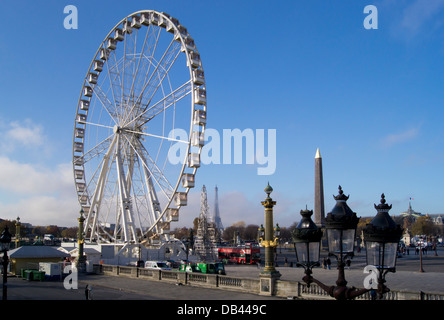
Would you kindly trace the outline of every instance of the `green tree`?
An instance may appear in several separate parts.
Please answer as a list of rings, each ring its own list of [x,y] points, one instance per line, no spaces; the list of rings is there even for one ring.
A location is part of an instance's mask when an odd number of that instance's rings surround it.
[[[251,224],[244,228],[244,232],[242,236],[241,236],[243,240],[253,240],[253,241],[257,240],[257,237],[259,225]]]
[[[188,238],[189,237],[190,229],[186,227],[181,227],[183,228],[175,228],[173,232],[175,238],[180,240],[184,238]]]
[[[413,235],[431,235],[433,232],[434,226],[433,222],[429,216],[422,216],[417,218],[415,223],[412,224],[411,231]]]
[[[61,236],[64,238],[77,238],[78,228],[79,227],[70,227],[63,230],[62,229]]]
[[[16,231],[15,222],[16,221],[4,220],[0,222],[0,234],[4,230],[7,225],[9,229],[9,231],[14,237]]]

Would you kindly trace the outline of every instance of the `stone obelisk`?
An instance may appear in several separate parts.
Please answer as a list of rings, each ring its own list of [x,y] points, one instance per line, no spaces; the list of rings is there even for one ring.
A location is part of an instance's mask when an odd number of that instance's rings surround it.
[[[319,148],[318,147],[315,157],[315,190],[314,213],[314,219],[315,224],[319,227],[324,227],[325,216],[324,201],[323,179],[322,164],[322,158],[320,154]]]

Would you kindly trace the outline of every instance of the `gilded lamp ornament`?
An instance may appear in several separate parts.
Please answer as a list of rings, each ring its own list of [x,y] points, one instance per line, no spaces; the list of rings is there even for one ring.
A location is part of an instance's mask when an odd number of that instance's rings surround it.
[[[280,228],[278,224],[273,228],[271,228],[267,224],[267,215],[265,223],[267,227],[266,229],[262,224],[259,230],[260,237],[259,240],[259,244],[264,247],[277,247],[279,242]],[[270,195],[274,189],[268,184],[264,190],[268,197],[260,203],[265,207],[266,212],[271,210],[271,217],[271,224],[269,223],[272,227],[273,223],[272,211],[275,204],[276,206],[276,201],[273,201]],[[267,237],[271,232],[272,232],[271,236]]]

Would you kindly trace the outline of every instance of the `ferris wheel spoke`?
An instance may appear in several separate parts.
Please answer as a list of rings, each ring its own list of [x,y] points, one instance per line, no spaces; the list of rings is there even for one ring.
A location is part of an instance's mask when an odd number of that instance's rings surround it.
[[[147,47],[148,49],[148,53],[146,56],[144,53],[145,48],[145,44],[149,43],[145,41],[142,52],[139,58],[140,61],[143,58],[147,61],[148,67],[147,71],[145,73],[145,77],[142,78],[143,82],[143,84],[141,80],[140,82],[142,86],[143,87],[150,82],[153,75],[156,71],[155,69],[152,73],[150,71],[152,66],[154,65],[152,61],[154,60],[154,57],[157,50],[159,38],[161,33],[161,28],[158,28],[156,36],[155,28],[152,28],[152,34],[153,34],[152,38],[154,38],[154,44],[151,52],[148,45]],[[151,29],[151,24],[150,27],[147,33],[147,37],[148,36]],[[144,88],[143,90],[140,90],[143,92]]]
[[[140,197],[144,198],[145,192],[142,191],[143,186],[141,182],[140,164],[136,157],[134,163],[133,179],[132,177],[131,181],[133,193],[133,209],[135,221],[137,222],[136,228],[137,228],[143,232],[143,227],[144,223],[143,218],[143,212],[145,212],[143,207],[143,202],[141,202]]]
[[[140,205],[146,209],[148,213],[146,217],[149,225],[153,224],[156,219],[156,212],[154,204],[151,200],[149,183],[148,184],[147,178],[149,174],[147,176],[147,170],[145,166],[141,165],[140,161],[138,159],[138,171],[141,182],[140,183],[141,195],[136,198],[141,198]],[[138,216],[142,219],[142,217]]]
[[[103,153],[103,151],[109,148],[111,140],[113,139],[113,135],[110,135],[105,139],[97,144],[93,147],[89,149],[86,153],[84,153],[82,157],[79,158],[79,162],[80,160],[84,163],[86,163],[91,159]]]
[[[97,85],[93,87],[93,91],[95,92],[98,99],[101,103],[115,124],[118,124],[117,120],[118,116],[118,114],[116,108],[111,101],[110,102],[106,95],[102,90],[100,86]]]
[[[149,79],[144,85],[136,101],[139,104],[148,106],[150,101],[148,100],[144,104],[142,100],[144,96],[152,96],[157,91],[158,87],[163,80],[169,69],[173,64],[176,60],[180,52],[180,46],[177,46],[177,42],[173,39],[170,43],[168,47],[165,51],[151,74]],[[172,55],[176,50],[178,51],[176,55]],[[162,80],[157,85],[157,81],[161,79]],[[149,87],[148,91],[146,92],[147,87]],[[165,74],[162,76],[162,72]],[[174,58],[171,57],[174,56]]]
[[[110,83],[112,92],[113,100],[116,104],[120,100],[118,96],[117,95],[122,85],[121,74],[119,67],[119,61],[122,59],[118,59],[118,58],[116,53],[114,49],[112,52],[112,56],[114,60],[114,64],[110,66],[111,59],[108,59],[107,68],[108,76]]]
[[[131,64],[132,60],[127,60],[128,53],[124,52],[123,57],[119,58],[114,50],[112,56],[114,60],[113,66],[110,66],[110,63],[107,63],[108,76],[110,84],[110,88],[112,93],[112,97],[114,104],[110,103],[114,106],[114,115],[117,123],[121,123],[122,118],[125,113],[125,108],[127,101],[125,101],[125,83],[124,79],[126,66]],[[121,67],[118,67],[120,63]],[[128,97],[129,102],[130,97]],[[125,49],[126,51],[126,44]]]
[[[182,143],[189,144],[189,141],[181,140],[168,137],[157,135],[147,133],[139,131],[135,131],[128,129],[122,129],[126,132],[132,133],[137,135],[141,135],[153,137],[170,141],[175,142],[180,142]]]
[[[134,94],[134,90],[137,76],[139,73],[139,69],[142,61],[144,61],[143,59],[146,46],[149,34],[152,26],[150,25],[149,24],[148,29],[145,35],[144,40],[142,47],[141,53],[139,54],[139,58],[138,60],[136,69],[135,69],[133,78],[129,95],[131,96]],[[136,49],[137,45],[134,46],[135,50],[134,55],[136,55]],[[134,106],[133,106],[130,112],[131,113]],[[148,71],[147,73],[149,73],[149,68]]]
[[[114,127],[109,126],[100,124],[99,123],[95,123],[84,121],[78,121],[78,123],[79,123],[87,125],[101,127],[109,129],[113,129]]]
[[[141,161],[143,166],[149,171],[150,175],[154,179],[164,195],[168,200],[172,197],[174,190],[170,183],[162,172],[157,166],[141,143],[137,141],[136,145],[133,145],[130,143],[135,152]]]
[[[136,121],[140,121],[139,126],[142,126],[153,118],[160,113],[165,111],[179,101],[185,97],[190,94],[192,89],[191,80],[187,81],[187,82],[180,86],[169,94],[165,96],[160,100],[132,119],[129,123],[125,124],[126,127]]]
[[[144,100],[148,100],[145,104],[144,112],[146,111],[151,102],[151,101],[158,90],[167,76],[172,66],[173,66],[177,59],[180,53],[180,48],[178,45],[177,47],[172,49],[178,50],[175,56],[173,51],[169,54],[169,59],[166,60],[165,65],[160,68],[162,70],[158,74],[156,79],[158,82],[156,86],[156,81],[153,81],[152,88],[154,88],[155,89],[151,92],[147,92],[147,96],[150,94],[149,98]]]
[[[152,176],[146,166],[143,167],[144,179],[147,192],[147,199],[152,217],[152,221],[154,222],[155,221],[160,217],[162,210],[160,206],[160,202],[159,202],[155,188],[152,181]]]
[[[121,95],[120,106],[122,109],[125,104],[126,106],[125,99],[125,74],[127,59],[127,41],[129,37],[125,35],[124,40],[123,60],[122,80],[121,91]],[[121,116],[123,117],[125,112],[122,110]],[[127,22],[128,24],[128,20],[126,20]],[[130,99],[129,95],[128,98],[129,99]]]
[[[130,89],[128,95],[128,101],[126,101],[126,112],[122,112],[121,116],[127,119],[141,104],[140,100],[135,99],[135,91],[134,91],[136,79],[138,78],[140,65],[141,61],[148,61],[148,69],[145,74],[145,78],[143,80],[145,84],[150,82],[153,75],[154,75],[155,71],[153,71],[152,75],[150,72],[151,66],[153,65],[152,61],[154,58],[154,54],[157,48],[157,44],[160,34],[161,28],[159,28],[157,35],[155,38],[155,43],[154,47],[152,51],[148,57],[144,55],[144,51],[146,47],[146,37],[143,47],[142,52],[139,56],[137,70],[132,76],[132,81]],[[123,96],[124,98],[124,90],[125,82],[124,80],[126,63],[124,62],[123,68],[122,83],[123,81],[122,90],[122,98],[121,105],[124,105]],[[151,78],[147,81],[147,76],[151,74]],[[124,54],[124,61],[128,55],[129,54]],[[134,53],[132,62],[134,61],[136,56]],[[125,52],[126,50],[126,42],[127,36],[125,39]],[[146,36],[147,38],[149,33],[148,32]],[[144,67],[144,64],[141,66]]]

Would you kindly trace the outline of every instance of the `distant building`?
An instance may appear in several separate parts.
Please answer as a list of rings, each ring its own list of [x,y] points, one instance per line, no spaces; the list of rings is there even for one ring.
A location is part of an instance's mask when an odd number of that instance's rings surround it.
[[[9,251],[9,256],[11,260],[11,272],[16,275],[21,275],[21,269],[38,269],[39,262],[61,262],[65,259],[70,257],[69,253],[62,252],[53,247],[47,246],[23,246],[16,249]]]
[[[403,217],[412,217],[416,219],[417,218],[424,215],[420,214],[422,213],[417,212],[412,209],[411,203],[409,200],[409,207],[407,211],[400,213],[400,216]]]
[[[427,216],[431,219],[434,224],[440,226],[444,225],[443,218],[444,214],[427,214]]]

